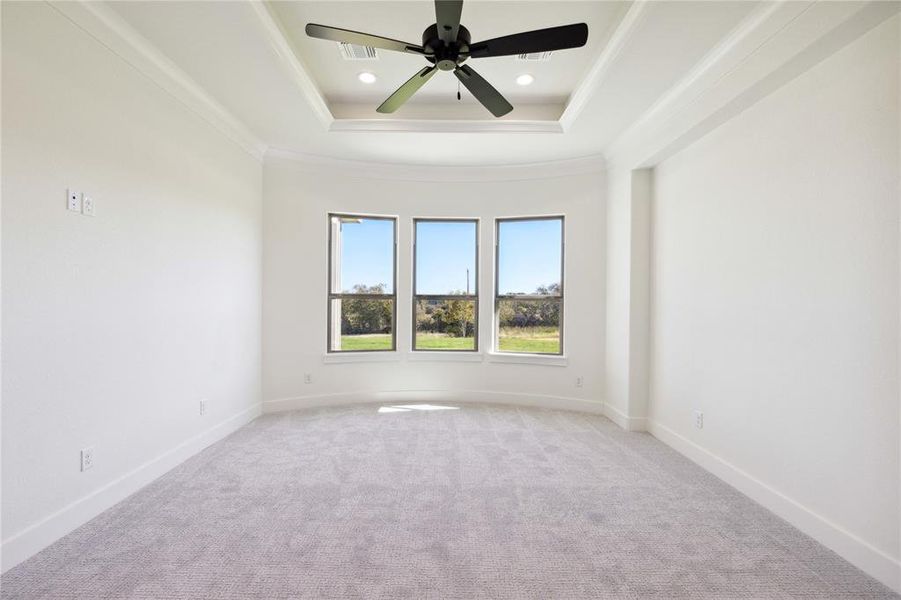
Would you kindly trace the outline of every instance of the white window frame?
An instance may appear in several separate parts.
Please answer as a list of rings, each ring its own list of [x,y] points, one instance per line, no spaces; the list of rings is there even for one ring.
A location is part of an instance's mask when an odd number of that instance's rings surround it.
[[[494,325],[493,354],[499,357],[516,357],[531,358],[536,357],[561,358],[565,356],[564,336],[565,290],[564,284],[565,278],[565,258],[566,226],[565,215],[548,215],[501,217],[495,219],[494,278]],[[500,294],[499,288],[500,238],[501,223],[532,221],[559,220],[561,229],[560,268],[560,290],[558,295],[520,294]],[[541,300],[548,299],[558,300],[560,304],[559,319],[559,351],[555,353],[531,353],[504,351],[500,350],[500,304],[502,300]]]
[[[327,330],[326,347],[327,355],[370,354],[372,353],[397,352],[397,318],[398,308],[397,304],[398,244],[398,216],[329,212],[327,216],[328,230],[328,262],[327,271],[328,275],[327,298]],[[393,225],[392,290],[391,294],[361,294],[345,293],[340,290],[340,247],[336,242],[335,219],[359,219],[391,221]],[[340,307],[338,313],[338,319],[334,318],[333,310],[334,300],[341,301],[345,299],[370,300],[392,300],[391,348],[368,350],[333,350],[334,335],[341,335]]]
[[[456,354],[471,353],[479,353],[479,328],[479,292],[480,288],[479,273],[480,251],[480,219],[463,217],[413,217],[412,268],[412,304],[411,309],[412,317],[411,348],[412,352],[435,352]],[[448,294],[444,295],[424,294],[417,294],[416,276],[418,268],[417,243],[417,223],[440,223],[442,222],[451,223],[473,223],[475,227],[475,271],[473,280],[475,284],[475,294],[456,295]],[[455,300],[465,300],[474,302],[474,349],[420,349],[416,348],[417,320],[417,309],[419,300],[436,300],[440,301]]]

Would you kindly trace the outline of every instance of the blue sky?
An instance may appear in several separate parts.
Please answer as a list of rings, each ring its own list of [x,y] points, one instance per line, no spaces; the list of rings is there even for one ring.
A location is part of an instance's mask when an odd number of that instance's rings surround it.
[[[391,288],[393,278],[394,220],[364,219],[359,223],[342,223],[342,246],[341,291],[350,291],[356,283],[369,286],[385,284],[387,293],[394,292]]]
[[[562,223],[558,220],[538,220],[534,221],[507,221],[500,224],[499,288],[501,294],[534,292],[537,287],[560,281]],[[445,294],[466,289],[466,268],[470,269],[470,287],[472,294],[476,292],[475,271],[475,244],[476,228],[474,223],[448,222],[419,222],[417,226],[417,294]],[[393,276],[393,222],[389,220],[364,219],[359,223],[343,223],[342,228],[342,257],[341,289],[348,292],[356,284],[374,285],[382,283],[390,287]]]
[[[447,294],[459,291],[465,292],[467,288],[467,269],[469,269],[469,284],[471,293],[476,293],[476,224],[472,222],[418,222],[417,226],[416,239],[416,281],[418,294]]]
[[[537,287],[560,282],[561,260],[562,221],[546,219],[530,221],[505,221],[500,223],[499,230],[498,290],[500,294],[523,293],[530,293],[535,291]]]

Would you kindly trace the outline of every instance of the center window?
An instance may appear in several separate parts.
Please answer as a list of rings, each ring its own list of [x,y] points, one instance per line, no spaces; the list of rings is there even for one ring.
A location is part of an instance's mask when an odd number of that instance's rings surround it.
[[[478,351],[478,220],[449,219],[414,219],[414,272],[413,351]]]

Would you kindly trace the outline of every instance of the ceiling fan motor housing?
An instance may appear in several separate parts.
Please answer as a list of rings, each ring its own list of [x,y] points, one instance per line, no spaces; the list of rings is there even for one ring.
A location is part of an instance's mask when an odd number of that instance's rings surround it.
[[[426,59],[434,64],[442,71],[452,71],[467,59],[471,40],[470,32],[462,24],[458,27],[457,41],[445,44],[439,37],[437,24],[433,24],[424,31],[422,37],[422,45],[426,52]]]

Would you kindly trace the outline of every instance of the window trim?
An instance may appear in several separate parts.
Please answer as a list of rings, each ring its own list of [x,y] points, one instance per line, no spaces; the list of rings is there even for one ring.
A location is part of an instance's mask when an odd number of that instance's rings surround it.
[[[564,335],[565,311],[565,263],[566,223],[564,213],[555,215],[546,215],[503,217],[495,218],[494,261],[494,339],[491,354],[497,356],[518,356],[526,358],[547,357],[565,357]],[[561,228],[560,253],[560,295],[518,294],[500,294],[499,289],[500,228],[502,223],[529,221],[559,220]],[[554,299],[560,301],[559,330],[559,351],[555,353],[532,353],[503,351],[499,349],[500,341],[500,328],[499,309],[501,300],[523,300],[531,300]]]
[[[411,352],[417,353],[428,352],[447,353],[451,354],[480,353],[480,346],[479,296],[481,287],[479,275],[480,271],[480,237],[481,225],[479,217],[413,217],[412,222],[412,269],[411,344]],[[473,223],[475,227],[475,268],[474,279],[476,290],[476,294],[453,295],[417,294],[417,281],[416,277],[418,268],[417,257],[417,225],[421,222]],[[474,302],[474,349],[416,349],[416,328],[418,303],[419,299],[444,301],[449,300],[466,300]]]
[[[398,217],[390,215],[378,215],[358,213],[328,212],[327,217],[327,251],[328,255],[327,274],[327,322],[326,353],[333,356],[340,355],[397,352],[397,320],[398,309],[397,292],[398,258]],[[332,221],[335,217],[344,218],[392,221],[393,227],[392,294],[352,294],[333,291],[332,287],[334,282],[333,271],[333,250]],[[391,348],[362,350],[332,350],[332,324],[333,316],[332,312],[333,300],[342,300],[346,298],[355,299],[392,300]]]

